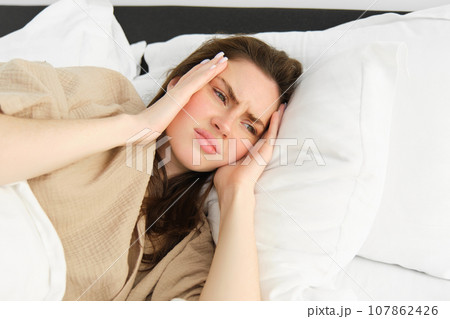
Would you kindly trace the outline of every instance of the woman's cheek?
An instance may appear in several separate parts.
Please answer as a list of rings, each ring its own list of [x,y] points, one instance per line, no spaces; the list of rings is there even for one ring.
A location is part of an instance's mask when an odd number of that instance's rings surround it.
[[[204,88],[193,95],[188,103],[184,108],[185,110],[191,114],[194,118],[197,117],[203,117],[209,110],[211,102],[209,98],[208,97],[207,92],[205,88]]]
[[[236,159],[237,161],[241,159],[248,151],[247,147],[244,145],[242,141],[239,141],[236,148]]]

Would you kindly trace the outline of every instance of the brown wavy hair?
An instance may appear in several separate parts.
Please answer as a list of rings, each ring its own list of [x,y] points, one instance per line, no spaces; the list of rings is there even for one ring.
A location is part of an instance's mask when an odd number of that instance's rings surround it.
[[[190,171],[168,179],[164,166],[158,170],[157,164],[162,160],[160,154],[156,153],[153,165],[153,174],[148,185],[147,194],[143,201],[141,213],[146,215],[146,223],[148,228],[147,237],[151,241],[152,252],[144,254],[143,262],[147,263],[152,267],[158,263],[172,248],[194,229],[201,227],[200,223],[204,209],[205,200],[213,186],[212,172],[198,172]],[[193,67],[205,59],[214,57],[218,52],[223,51],[230,60],[243,59],[252,62],[278,84],[280,95],[280,103],[288,102],[295,88],[294,84],[302,72],[302,66],[299,61],[289,58],[285,52],[280,51],[253,37],[241,35],[222,38],[214,38],[207,41],[171,71],[159,92],[150,103],[149,107],[161,98],[165,93],[169,83],[173,78],[184,75]]]

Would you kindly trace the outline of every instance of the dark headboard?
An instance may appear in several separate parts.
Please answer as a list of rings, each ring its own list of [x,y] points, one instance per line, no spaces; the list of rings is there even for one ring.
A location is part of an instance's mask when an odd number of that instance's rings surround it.
[[[114,11],[117,19],[121,25],[130,43],[145,40],[149,43],[164,41],[181,34],[200,33],[252,33],[268,31],[294,31],[323,30],[358,18],[364,13],[363,17],[383,13],[382,11],[370,11],[366,12],[359,10],[304,9],[262,8],[232,8],[198,7],[160,6],[153,7],[143,6],[117,6]],[[0,37],[21,28],[46,6],[0,6]]]

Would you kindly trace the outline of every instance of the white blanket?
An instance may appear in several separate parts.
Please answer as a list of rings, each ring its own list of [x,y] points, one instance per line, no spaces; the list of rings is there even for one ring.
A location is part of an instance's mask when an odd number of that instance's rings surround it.
[[[0,186],[0,273],[0,280],[2,287],[0,291],[0,300],[61,300],[65,292],[66,270],[63,247],[53,226],[33,194],[27,182],[23,181]]]

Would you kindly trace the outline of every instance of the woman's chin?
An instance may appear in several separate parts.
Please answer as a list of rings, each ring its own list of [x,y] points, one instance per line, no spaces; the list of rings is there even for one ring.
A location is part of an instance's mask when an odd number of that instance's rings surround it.
[[[200,165],[193,165],[187,168],[189,169],[189,170],[197,172],[211,172],[216,170],[218,168],[227,165],[226,163],[219,163],[221,164],[215,163],[203,163]]]

